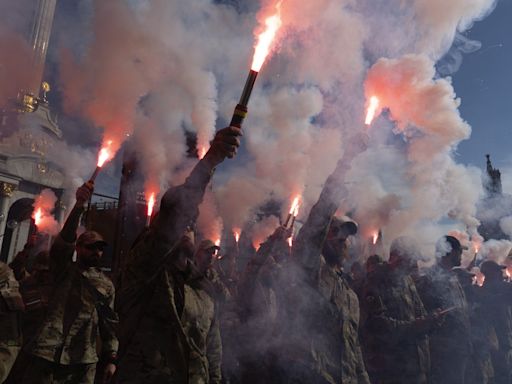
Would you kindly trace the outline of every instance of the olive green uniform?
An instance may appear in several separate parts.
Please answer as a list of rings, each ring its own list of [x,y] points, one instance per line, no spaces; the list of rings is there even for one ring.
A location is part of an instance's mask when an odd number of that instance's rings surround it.
[[[183,185],[169,189],[163,197],[160,209],[149,230],[140,237],[132,249],[124,265],[117,305],[120,315],[120,335],[121,347],[117,381],[124,384],[137,383],[163,383],[216,384],[220,383],[221,344],[215,304],[209,291],[210,284],[190,270],[183,272],[176,270],[171,259],[174,250],[188,226],[192,225],[197,217],[199,205],[212,173],[200,161]]]
[[[427,315],[411,276],[403,271],[390,269],[388,265],[383,265],[378,272],[371,275],[363,289],[363,303],[366,320],[362,331],[366,353],[366,365],[373,383],[392,384],[427,384],[430,374],[430,356],[427,332],[430,330],[420,326],[416,321]]]
[[[339,180],[344,172],[343,163],[339,162],[337,169],[327,180],[317,203],[313,206],[307,219],[296,238],[292,251],[292,263],[286,268],[292,270],[287,273],[291,278],[286,287],[287,298],[285,303],[279,307],[285,308],[285,317],[282,321],[284,329],[280,332],[283,344],[282,352],[284,360],[281,365],[285,367],[286,381],[290,383],[369,384],[369,380],[364,363],[359,340],[359,322],[360,310],[358,297],[350,287],[345,276],[338,270],[327,264],[321,254],[332,218],[336,211],[343,191],[339,187]]]
[[[432,375],[432,382],[438,384],[461,384],[465,382],[466,370],[472,354],[471,331],[469,316],[469,311],[464,291],[458,280],[455,272],[447,270],[436,264],[416,284],[423,303],[427,311],[431,313],[439,309],[455,309],[445,314],[443,324],[430,334],[430,348]]]
[[[512,382],[512,284],[500,281],[490,283],[485,281],[480,290],[479,301],[481,308],[481,321],[483,321],[487,330],[486,334],[490,335],[494,332],[495,337],[491,338],[496,342],[489,340],[486,344],[490,345],[494,344],[494,348],[490,348],[494,372],[494,382],[497,384],[506,383],[508,384]]]
[[[0,261],[0,383],[4,382],[8,375],[13,365],[20,350],[22,342],[20,314],[24,307],[22,298],[19,291],[19,286],[11,269],[4,263]]]
[[[114,287],[109,278],[96,268],[80,269],[78,265],[72,262],[74,243],[67,243],[60,235],[55,239],[50,252],[50,269],[55,280],[55,289],[49,301],[46,318],[34,339],[26,348],[28,353],[33,357],[32,365],[27,371],[23,383],[93,383],[96,364],[99,360],[97,341],[101,337],[101,355],[107,357],[117,354],[118,342],[115,334],[118,318],[113,309],[114,299]]]

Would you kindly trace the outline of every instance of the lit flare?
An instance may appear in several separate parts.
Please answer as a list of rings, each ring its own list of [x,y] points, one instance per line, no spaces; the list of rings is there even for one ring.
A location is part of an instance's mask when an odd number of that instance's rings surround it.
[[[296,217],[298,216],[300,204],[300,196],[297,196],[293,199],[289,213],[285,222],[284,227],[287,228],[290,222],[290,220],[292,220],[291,227],[293,227]]]
[[[154,192],[150,194],[147,205],[147,217],[151,217],[153,213],[155,202],[155,194]]]
[[[273,41],[278,31],[282,24],[281,16],[280,12],[281,0],[276,5],[276,13],[266,18],[264,22],[265,24],[265,30],[261,33],[258,36],[252,63],[251,68],[254,71],[259,72],[266,58],[270,52]]]
[[[376,230],[376,232],[373,232],[372,237],[372,244],[375,245],[376,245],[376,244],[378,240],[379,234]]]
[[[200,146],[198,149],[198,157],[200,160],[203,159],[207,151],[205,147],[204,146]]]
[[[112,141],[113,140],[109,140],[106,145],[101,148],[99,152],[98,157],[97,166],[101,168],[105,163],[111,159],[112,155],[111,149]]]
[[[371,96],[365,120],[365,125],[370,125],[374,119],[375,117],[380,104],[379,98],[375,96]]]
[[[240,239],[241,230],[238,228],[234,228],[233,231],[233,233],[236,243],[238,243]]]
[[[36,226],[36,227],[41,225],[42,220],[43,216],[43,213],[41,208],[37,208],[36,210],[35,208],[33,215],[34,222]]]
[[[296,216],[298,215],[299,203],[299,196],[296,196],[293,201],[289,212],[290,215]]]

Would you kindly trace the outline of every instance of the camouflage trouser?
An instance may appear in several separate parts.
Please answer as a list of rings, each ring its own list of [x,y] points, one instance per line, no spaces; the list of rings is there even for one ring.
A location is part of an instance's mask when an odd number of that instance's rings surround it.
[[[0,383],[3,383],[6,379],[15,361],[20,349],[20,346],[11,346],[5,345],[0,343]]]
[[[84,364],[64,365],[58,364],[36,357],[32,357],[31,361],[26,370],[22,383],[25,384],[93,384],[96,370],[96,364]]]

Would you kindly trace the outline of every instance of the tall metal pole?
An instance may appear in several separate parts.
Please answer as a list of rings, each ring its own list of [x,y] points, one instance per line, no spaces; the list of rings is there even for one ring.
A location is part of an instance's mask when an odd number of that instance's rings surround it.
[[[48,48],[50,36],[52,28],[56,5],[57,0],[39,0],[36,8],[32,31],[30,37],[30,42],[33,52],[32,74],[30,82],[27,89],[25,91],[37,97],[39,95],[42,79]]]

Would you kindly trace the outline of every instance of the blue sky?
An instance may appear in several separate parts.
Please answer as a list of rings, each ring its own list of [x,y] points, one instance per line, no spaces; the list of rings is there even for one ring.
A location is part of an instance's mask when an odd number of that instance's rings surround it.
[[[500,0],[495,10],[484,20],[476,23],[466,36],[482,43],[481,49],[473,53],[465,55],[461,68],[453,76],[453,82],[456,93],[462,100],[460,111],[463,118],[473,127],[472,138],[460,144],[458,149],[457,162],[475,165],[481,167],[485,166],[485,153],[491,153],[494,165],[503,169],[507,173],[506,168],[511,168],[512,160],[511,152],[512,146],[512,123],[511,119],[512,109],[512,0]],[[512,173],[503,177],[512,177]]]

